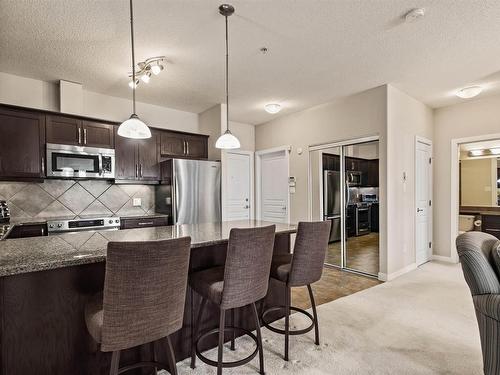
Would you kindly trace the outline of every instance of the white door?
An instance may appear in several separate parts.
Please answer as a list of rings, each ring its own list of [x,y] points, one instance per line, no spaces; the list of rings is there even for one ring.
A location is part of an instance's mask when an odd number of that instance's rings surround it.
[[[253,215],[251,213],[253,209],[252,205],[253,163],[253,154],[248,152],[235,152],[227,151],[224,158],[225,166],[223,174],[225,189],[224,194],[224,201],[223,214],[224,220],[246,220],[251,219]]]
[[[288,150],[279,150],[279,151],[259,153],[258,158],[258,171],[259,175],[258,198],[258,211],[260,220],[285,223],[289,222],[289,175]]]
[[[416,216],[415,220],[416,242],[416,264],[420,265],[430,260],[432,252],[432,147],[430,143],[424,142],[417,140],[416,145],[416,189],[415,193],[416,199]]]

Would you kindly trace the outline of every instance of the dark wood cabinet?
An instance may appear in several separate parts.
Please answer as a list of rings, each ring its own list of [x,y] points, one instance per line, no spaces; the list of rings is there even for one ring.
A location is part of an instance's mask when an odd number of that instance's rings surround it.
[[[46,120],[47,142],[51,143],[102,148],[114,148],[114,125],[97,122],[96,121],[82,120],[77,118],[53,115],[47,115]]]
[[[163,216],[147,217],[121,218],[121,229],[127,229],[140,228],[149,227],[168,226],[168,216]]]
[[[83,133],[83,145],[91,147],[104,148],[114,148],[114,130],[115,126],[110,124],[105,124],[93,121],[83,121],[82,129]]]
[[[35,112],[0,108],[0,179],[20,178],[24,179],[41,178],[45,177],[45,118],[42,114]]]
[[[490,234],[500,239],[500,215],[484,215],[484,213],[481,217],[482,225],[482,231],[486,233]]]
[[[81,129],[82,121],[76,118],[60,116],[48,115],[46,118],[46,139],[47,143],[51,143],[73,145],[80,145],[81,141]]]
[[[158,131],[152,129],[152,137],[148,139],[138,140],[122,137],[116,134],[115,137],[115,160],[116,180],[129,180],[152,181],[160,181],[160,168],[158,160],[158,156],[159,140],[160,136]]]
[[[137,153],[137,140],[119,136],[115,134],[115,179],[120,180],[135,180],[138,176]],[[114,132],[116,133],[117,127]]]
[[[161,131],[160,148],[161,156],[166,157],[176,157],[187,158],[204,159],[208,158],[208,136],[183,133],[179,133],[171,131]]]
[[[151,129],[152,137],[148,139],[140,140],[138,143],[138,153],[139,175],[140,180],[159,180],[160,178],[159,153],[158,155],[159,142],[160,136],[158,131]]]
[[[362,186],[369,187],[379,187],[379,159],[374,159],[372,160],[360,160],[360,170],[362,173]]]
[[[345,169],[348,171],[360,171],[360,159],[349,157],[345,157]]]

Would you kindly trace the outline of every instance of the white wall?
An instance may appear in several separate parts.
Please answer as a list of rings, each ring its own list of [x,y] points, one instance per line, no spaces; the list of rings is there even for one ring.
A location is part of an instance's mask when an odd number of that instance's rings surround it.
[[[256,151],[284,145],[291,145],[290,164],[290,175],[296,177],[296,193],[291,195],[290,212],[291,222],[297,222],[301,220],[308,220],[308,147],[312,145],[376,135],[380,135],[380,196],[381,200],[380,213],[381,272],[386,272],[386,205],[385,201],[386,175],[386,157],[387,89],[384,85],[364,92],[282,117],[256,127],[255,140]],[[303,149],[302,155],[297,154],[298,147]]]
[[[0,72],[0,103],[16,105],[26,107],[55,111],[59,111],[59,85],[57,84],[13,75]],[[137,113],[147,124],[154,127],[171,129],[190,132],[198,132],[198,114],[173,109],[165,107],[137,102]],[[83,90],[83,98],[82,115],[113,121],[122,121],[130,116],[132,109],[132,101],[128,99],[110,96],[94,92]]]
[[[220,150],[215,147],[216,142],[221,133],[221,105],[217,105],[203,112],[198,115],[199,131],[203,134],[209,135],[208,144],[208,158],[211,160],[221,160],[221,154]]]
[[[432,109],[389,84],[388,88],[387,115],[387,195],[388,239],[388,275],[407,267],[411,267],[415,262],[415,149],[415,140],[417,135],[432,140],[433,136],[433,114]],[[404,172],[407,177],[406,183],[402,182]]]
[[[451,206],[450,194],[451,190],[451,139],[490,135],[500,133],[500,96],[492,96],[467,102],[434,110],[434,155],[435,159],[434,168],[434,239],[435,243],[434,254],[450,258],[452,249],[451,236],[451,226],[450,222]]]

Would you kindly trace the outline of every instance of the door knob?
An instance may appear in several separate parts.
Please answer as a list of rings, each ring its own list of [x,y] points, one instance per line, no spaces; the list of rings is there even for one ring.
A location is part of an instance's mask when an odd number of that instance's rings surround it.
[[[417,208],[417,213],[422,212],[425,210],[423,209]]]
[[[249,205],[245,205],[244,208],[247,209],[249,208]]]

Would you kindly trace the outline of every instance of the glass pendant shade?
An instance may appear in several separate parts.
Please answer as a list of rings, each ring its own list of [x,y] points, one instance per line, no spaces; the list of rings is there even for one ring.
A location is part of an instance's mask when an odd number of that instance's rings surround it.
[[[151,132],[148,126],[143,122],[139,118],[136,114],[131,114],[130,118],[121,123],[117,131],[118,135],[123,137],[137,139],[146,139],[151,137]]]
[[[241,147],[239,140],[228,130],[225,130],[227,131],[223,134],[217,139],[215,147],[219,149],[237,149]]]

